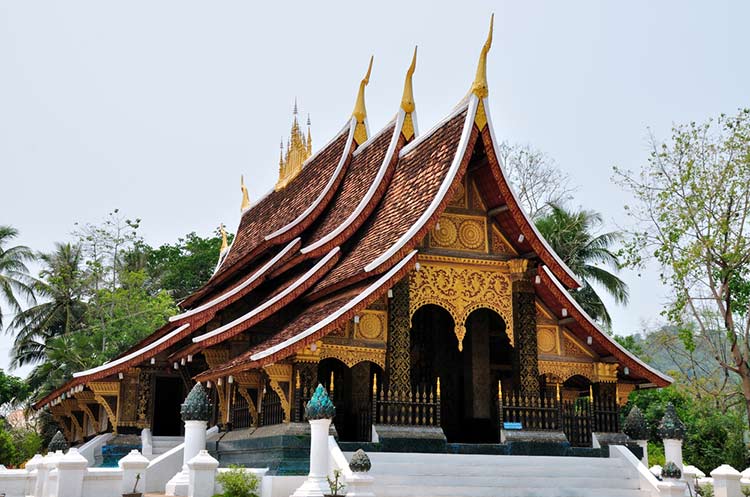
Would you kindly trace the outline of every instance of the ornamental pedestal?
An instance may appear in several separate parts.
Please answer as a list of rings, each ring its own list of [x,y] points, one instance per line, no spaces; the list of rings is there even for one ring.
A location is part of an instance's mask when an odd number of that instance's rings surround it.
[[[327,481],[329,465],[328,435],[331,421],[335,414],[335,408],[323,386],[319,384],[314,394],[305,407],[305,413],[310,425],[311,431],[310,458],[310,468],[308,477],[302,485],[293,493],[293,497],[321,497],[330,492]]]
[[[167,484],[165,490],[166,495],[177,496],[187,496],[189,491],[189,469],[187,463],[206,448],[206,436],[207,422],[209,418],[211,405],[206,390],[201,384],[197,383],[190,392],[181,407],[181,415],[185,425],[185,434],[183,448],[183,463],[182,470],[172,477]]]

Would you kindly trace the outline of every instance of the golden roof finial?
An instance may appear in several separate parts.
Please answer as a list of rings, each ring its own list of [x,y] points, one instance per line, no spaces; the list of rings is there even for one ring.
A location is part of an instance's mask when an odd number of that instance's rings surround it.
[[[222,254],[228,249],[228,245],[227,234],[224,227],[223,223],[221,224],[220,225],[220,230],[222,241],[221,247],[220,250],[220,254]]]
[[[251,206],[250,205],[250,204],[248,191],[244,183],[244,175],[241,175],[241,186],[242,196],[241,211],[243,211]]]
[[[488,88],[486,71],[487,55],[490,49],[492,42],[494,19],[494,14],[492,14],[488,36],[481,50],[475,78],[470,91],[480,98],[486,98],[488,95]]]
[[[366,115],[365,100],[365,88],[369,82],[374,57],[371,56],[367,72],[365,76],[360,83],[358,94],[354,109],[352,114],[356,121],[354,135],[354,139],[357,144],[361,144],[367,140],[367,130],[365,124]]]
[[[311,121],[309,113],[308,112],[307,120],[306,125],[307,123],[307,137],[306,144],[307,148],[308,156],[311,155],[312,149],[311,127]]]
[[[417,48],[415,45],[412,61],[407,71],[404,86],[401,107],[405,112],[410,113],[415,110],[415,106],[412,83],[412,77],[415,71],[417,54]]]

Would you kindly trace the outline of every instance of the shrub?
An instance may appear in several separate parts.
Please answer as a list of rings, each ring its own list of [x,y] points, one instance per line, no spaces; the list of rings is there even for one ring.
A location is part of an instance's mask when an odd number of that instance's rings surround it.
[[[229,471],[219,473],[216,478],[217,482],[220,483],[223,489],[223,493],[215,495],[214,497],[259,497],[257,492],[258,486],[258,478],[253,474],[244,470],[241,466],[231,465]]]
[[[696,485],[696,492],[699,497],[714,497],[714,490],[711,484],[705,483],[707,484]]]

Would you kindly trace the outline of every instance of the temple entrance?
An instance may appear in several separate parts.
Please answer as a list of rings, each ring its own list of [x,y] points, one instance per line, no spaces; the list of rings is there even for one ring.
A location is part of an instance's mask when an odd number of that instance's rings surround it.
[[[449,442],[478,443],[498,443],[498,421],[496,404],[498,380],[511,387],[513,351],[505,330],[505,323],[497,313],[488,309],[478,309],[471,313],[465,323],[467,331],[463,341],[463,351],[459,351],[452,317],[446,310],[434,305],[425,305],[416,311],[412,319],[411,342],[411,373],[412,389],[418,391],[431,388],[439,376],[441,384],[441,425]]]
[[[372,410],[371,397],[373,375],[382,376],[382,369],[374,363],[364,361],[356,364],[350,368],[338,359],[330,358],[320,361],[318,368],[318,381],[325,386],[336,408],[336,415],[333,421],[340,441],[371,441],[371,414]]]
[[[155,379],[154,398],[153,421],[153,428],[152,432],[154,436],[178,436],[182,435],[183,424],[180,414],[180,407],[185,397],[182,380],[176,377],[156,376]]]

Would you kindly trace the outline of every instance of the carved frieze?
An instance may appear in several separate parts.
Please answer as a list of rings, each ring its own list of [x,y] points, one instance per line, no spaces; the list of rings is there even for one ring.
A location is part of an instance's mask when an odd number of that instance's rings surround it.
[[[385,369],[386,353],[385,349],[366,347],[360,347],[345,345],[324,344],[322,348],[321,359],[330,358],[335,358],[341,361],[350,368],[363,361],[370,361]]]
[[[354,331],[353,336],[355,339],[385,342],[387,337],[387,312],[384,310],[365,310],[360,314],[358,323],[354,323]]]
[[[579,375],[591,381],[595,381],[594,367],[592,362],[553,361],[539,360],[539,373],[553,376],[558,378],[563,382],[575,375]]]
[[[471,260],[434,257],[421,257],[420,261],[421,267],[419,271],[413,271],[410,276],[410,316],[413,316],[417,309],[428,304],[437,305],[447,310],[453,318],[460,349],[466,332],[465,323],[469,315],[476,309],[487,308],[497,312],[505,322],[507,333],[512,345],[514,341],[511,285],[506,263],[480,264]]]

